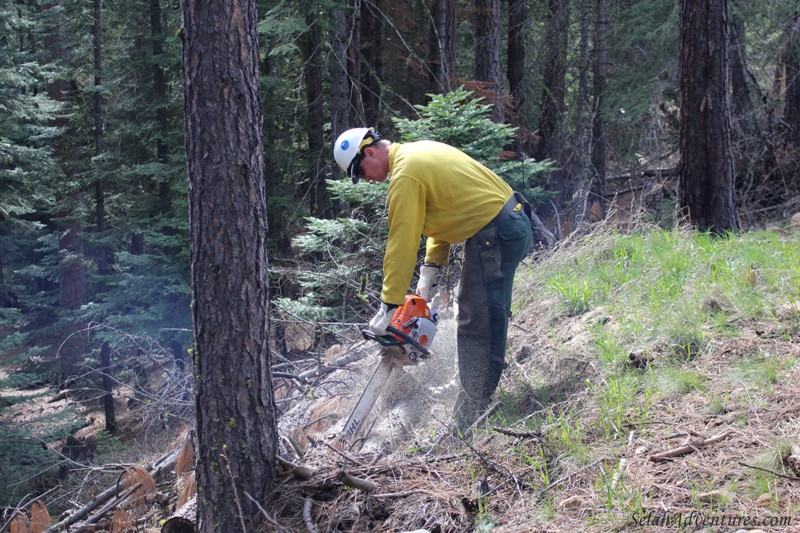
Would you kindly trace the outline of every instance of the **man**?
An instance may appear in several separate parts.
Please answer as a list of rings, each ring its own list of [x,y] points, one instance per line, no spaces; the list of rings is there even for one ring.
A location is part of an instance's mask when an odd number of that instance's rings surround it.
[[[420,271],[416,292],[428,301],[441,267],[447,264],[451,244],[466,241],[458,300],[457,333],[458,363],[461,386],[456,403],[455,414],[457,428],[464,430],[485,410],[499,382],[503,370],[513,282],[517,266],[528,252],[531,238],[531,223],[525,212],[527,202],[492,171],[454,147],[434,141],[422,141],[400,144],[385,139],[373,128],[353,128],[341,134],[334,145],[334,159],[356,184],[361,176],[368,182],[384,182],[391,176],[387,196],[389,233],[383,265],[384,274],[380,309],[368,325],[376,335],[385,335],[395,308],[403,303],[413,276],[421,235],[427,236],[425,259]]]

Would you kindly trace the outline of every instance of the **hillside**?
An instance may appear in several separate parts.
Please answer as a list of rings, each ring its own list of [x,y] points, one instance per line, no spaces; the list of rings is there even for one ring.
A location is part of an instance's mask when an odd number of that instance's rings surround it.
[[[342,450],[335,437],[376,361],[373,347],[359,341],[329,349],[328,363],[348,354],[355,360],[330,373],[304,380],[277,379],[283,465],[268,509],[272,531],[548,531],[648,531],[677,529],[676,522],[711,531],[800,531],[800,379],[800,234],[790,228],[750,232],[719,240],[680,229],[669,231],[643,226],[627,234],[599,226],[591,235],[564,242],[547,256],[525,262],[518,275],[508,363],[491,416],[467,438],[446,435],[454,389],[454,322],[446,313],[431,358],[387,386],[368,439],[357,449]],[[111,445],[119,463],[150,463],[176,445],[152,432],[98,441],[98,456],[107,457]],[[159,480],[158,497],[135,513],[142,525],[154,529],[174,508],[178,487],[170,474]],[[105,489],[119,474],[93,480],[93,487],[84,483],[82,496]],[[9,423],[9,407],[0,414]],[[69,507],[58,501],[51,509]],[[83,416],[95,408],[84,405]],[[80,486],[80,475],[69,480]],[[71,496],[78,503],[90,498]]]

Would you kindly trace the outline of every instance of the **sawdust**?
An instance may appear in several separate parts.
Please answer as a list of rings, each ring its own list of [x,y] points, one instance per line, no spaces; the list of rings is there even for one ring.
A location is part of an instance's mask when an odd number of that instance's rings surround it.
[[[431,356],[415,365],[393,373],[383,390],[365,425],[367,429],[365,438],[357,443],[358,450],[367,454],[382,454],[432,438],[435,433],[444,430],[448,423],[458,387],[456,364],[456,328],[454,319],[445,317],[440,321],[436,337],[431,347]],[[315,442],[332,442],[337,440],[347,418],[379,361],[376,346],[360,343],[353,349],[372,350],[372,354],[327,377],[323,386],[317,386],[313,395],[300,400],[281,416],[278,430],[290,438],[294,450],[287,448],[290,457],[298,450],[305,454]]]

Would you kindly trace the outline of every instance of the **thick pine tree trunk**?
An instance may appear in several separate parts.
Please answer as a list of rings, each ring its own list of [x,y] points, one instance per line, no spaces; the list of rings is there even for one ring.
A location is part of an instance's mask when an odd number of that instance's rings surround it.
[[[680,18],[681,42],[680,86],[681,94],[681,123],[680,140],[681,162],[679,202],[690,221],[698,230],[719,233],[738,228],[735,200],[734,179],[730,141],[731,137],[728,85],[728,67],[727,48],[729,7],[727,0],[681,0]]]
[[[256,26],[258,20],[255,0],[210,3],[197,0],[185,0],[183,8],[185,123],[192,245],[191,251],[198,449],[197,469],[199,530],[207,533],[223,531],[258,531],[259,510],[250,498],[265,506],[274,473],[277,436],[268,345],[268,291],[266,205],[263,174],[262,118],[258,85],[259,54]]]

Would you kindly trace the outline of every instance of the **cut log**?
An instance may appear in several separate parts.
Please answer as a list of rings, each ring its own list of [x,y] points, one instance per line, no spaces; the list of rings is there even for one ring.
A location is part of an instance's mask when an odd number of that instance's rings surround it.
[[[195,533],[196,511],[196,497],[193,498],[169,517],[162,526],[161,533]]]

